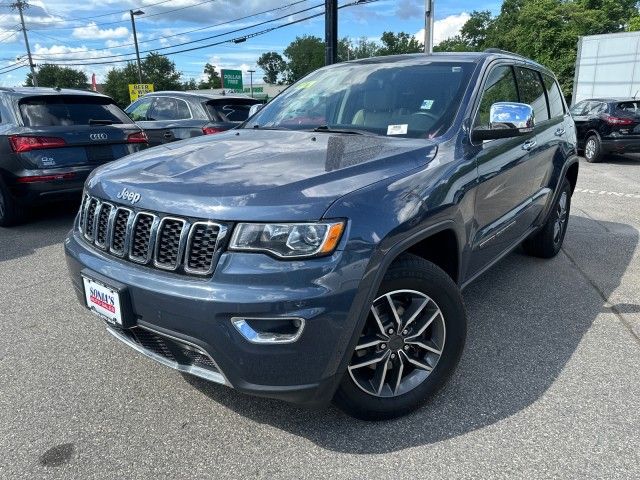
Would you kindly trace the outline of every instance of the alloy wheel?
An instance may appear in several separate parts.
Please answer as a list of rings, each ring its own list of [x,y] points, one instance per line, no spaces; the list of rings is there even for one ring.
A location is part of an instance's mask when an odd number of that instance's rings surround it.
[[[556,218],[554,225],[554,243],[558,243],[562,239],[562,235],[566,227],[568,214],[567,203],[568,205],[568,195],[566,191],[563,191],[557,205]]]
[[[441,357],[445,345],[446,333],[444,316],[435,301],[422,292],[411,290],[397,290],[386,293],[375,299],[370,309],[365,326],[349,365],[348,370],[352,380],[363,391],[376,397],[392,397],[404,394],[412,390],[425,381],[433,371]]]
[[[585,157],[590,159],[594,157],[596,150],[596,142],[593,138],[589,139],[589,140],[585,146]]]

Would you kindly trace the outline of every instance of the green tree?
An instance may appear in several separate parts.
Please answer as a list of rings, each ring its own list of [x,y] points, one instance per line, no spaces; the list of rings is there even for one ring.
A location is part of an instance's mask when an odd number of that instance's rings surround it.
[[[172,90],[181,90],[183,86],[179,79],[181,75],[176,69],[175,63],[170,60],[165,56],[152,51],[141,63],[142,77],[143,83],[153,83],[155,91]],[[129,63],[121,68],[113,68],[108,72],[104,86],[105,93],[113,98],[117,104],[123,107],[127,106],[130,102],[128,85],[139,83],[138,79],[137,66],[133,63]]]
[[[314,36],[305,35],[297,38],[287,46],[283,53],[288,58],[286,74],[286,79],[288,83],[292,83],[311,72],[323,66],[325,62],[325,45],[322,39]]]
[[[424,45],[415,38],[414,36],[404,32],[395,33],[391,32],[384,32],[381,38],[382,45],[377,52],[377,55],[383,56],[386,55],[391,55],[415,53],[419,53],[424,51]]]
[[[195,79],[192,78],[182,82],[182,90],[196,90],[199,88],[198,83]]]
[[[207,62],[204,67],[203,71],[206,76],[206,80],[201,81],[199,85],[199,89],[216,89],[222,87],[222,81],[220,75],[217,70],[215,66]]]
[[[640,15],[635,15],[631,17],[627,26],[627,30],[630,31],[639,31],[640,29]]]
[[[76,69],[49,64],[45,64],[40,67],[36,74],[38,85],[42,87],[58,87],[63,88],[88,89],[88,80],[85,73]],[[31,73],[28,72],[25,83],[28,86],[33,86],[33,78]]]
[[[263,70],[265,74],[263,78],[264,82],[270,84],[277,84],[282,82],[282,78],[287,68],[287,64],[280,54],[272,51],[264,53],[260,56],[256,63]]]
[[[377,56],[380,47],[377,42],[368,40],[366,37],[361,37],[353,46],[351,52],[351,58],[353,59],[368,58],[372,57]]]

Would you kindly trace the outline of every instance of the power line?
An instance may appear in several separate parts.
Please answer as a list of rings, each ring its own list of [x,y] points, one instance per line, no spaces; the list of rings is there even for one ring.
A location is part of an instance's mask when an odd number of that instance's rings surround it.
[[[252,14],[227,21],[214,24],[169,35],[160,36],[151,39],[138,41],[138,44],[141,44],[155,42],[160,40],[172,38],[229,24],[232,24],[237,22],[269,13],[290,8],[301,3],[305,3],[311,0],[297,0],[297,1],[278,7],[273,8]],[[89,49],[82,52],[93,52],[104,51],[134,46],[134,43],[128,43],[110,47],[99,48],[93,49]],[[64,41],[60,39],[47,34],[44,34],[39,31],[29,30],[37,34],[52,39],[68,46],[73,47]],[[68,55],[74,52],[53,52],[46,55]]]
[[[168,56],[193,51],[220,45],[227,43],[240,43],[252,38],[266,34],[279,29],[325,15],[325,11],[315,14],[273,27],[256,32],[240,37],[225,40],[201,46],[193,47],[186,49],[166,53],[163,55]],[[131,61],[134,59],[124,59],[122,60],[118,60],[94,62],[70,63],[65,61],[64,65],[70,66],[104,65],[126,63]],[[339,9],[362,4],[362,2],[357,0],[350,3],[339,6],[338,9]],[[375,3],[382,0],[370,0],[365,3]]]
[[[92,20],[92,19],[115,15],[119,13],[126,13],[130,10],[128,9],[124,10],[120,10],[102,14],[98,15],[94,15],[87,17],[80,17],[68,19],[54,20],[47,23],[65,23],[75,21]],[[132,9],[144,8],[148,8],[152,7],[173,1],[174,0],[163,0],[152,4],[148,4],[142,5],[138,7],[132,7]],[[51,12],[56,13],[56,10],[48,10]]]
[[[307,12],[311,10],[323,7],[324,3],[321,3],[295,12],[261,22],[245,27],[238,28],[233,30],[195,40],[179,43],[173,45],[140,51],[140,53],[148,53],[162,51],[178,47],[213,39],[236,33],[254,28],[270,23],[284,19],[292,15],[295,15]],[[121,54],[106,55],[93,57],[86,57],[82,60],[96,60],[126,57],[134,55],[133,53],[123,53]],[[80,60],[76,55],[76,58],[72,58],[54,59],[57,61],[75,61]],[[39,61],[43,60],[39,55],[38,57]],[[74,51],[67,54],[73,55]]]

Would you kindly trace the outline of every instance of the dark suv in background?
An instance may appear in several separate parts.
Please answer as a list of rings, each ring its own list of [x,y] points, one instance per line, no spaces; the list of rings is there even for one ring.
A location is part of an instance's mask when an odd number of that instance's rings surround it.
[[[640,100],[634,99],[591,99],[579,102],[571,108],[571,113],[576,124],[579,150],[583,152],[585,159],[591,163],[599,162],[607,154],[615,154],[636,153],[640,152]]]
[[[250,97],[239,95],[220,95],[166,91],[148,94],[134,102],[125,109],[126,113],[145,130],[149,138],[150,145],[153,146],[198,136],[218,133],[235,127],[247,120],[251,106],[262,102]]]
[[[88,179],[82,207],[65,244],[69,272],[80,302],[103,319],[109,332],[124,343],[163,364],[244,392],[320,406],[333,398],[341,408],[360,418],[390,418],[410,412],[431,396],[453,372],[463,350],[466,334],[466,316],[460,290],[520,244],[529,254],[549,259],[559,252],[566,231],[578,167],[574,124],[553,74],[539,64],[506,52],[391,56],[343,63],[320,69],[288,88],[238,129],[143,152],[101,168]]]
[[[23,219],[28,205],[76,195],[79,199],[85,181],[90,172],[97,166],[135,152],[147,145],[147,137],[109,97],[91,92],[76,90],[24,87],[20,88],[0,88],[0,226],[9,226]]]

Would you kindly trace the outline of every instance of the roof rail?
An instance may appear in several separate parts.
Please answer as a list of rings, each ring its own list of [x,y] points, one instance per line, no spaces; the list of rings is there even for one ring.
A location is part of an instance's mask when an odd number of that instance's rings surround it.
[[[13,88],[9,87],[0,87],[0,90],[3,91],[14,92],[15,90]]]
[[[486,53],[492,53],[505,54],[525,59],[525,60],[529,60],[528,58],[522,55],[516,53],[501,49],[497,48],[488,48],[483,51]]]

